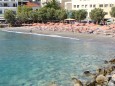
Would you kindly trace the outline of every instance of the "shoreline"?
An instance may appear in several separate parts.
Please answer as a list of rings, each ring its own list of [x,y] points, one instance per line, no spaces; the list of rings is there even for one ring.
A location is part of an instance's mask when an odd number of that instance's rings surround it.
[[[5,31],[18,32],[28,33],[29,35],[29,33],[32,34],[38,34],[51,35],[55,35],[65,37],[75,38],[82,39],[82,38],[85,39],[93,39],[104,40],[102,39],[107,40],[105,39],[109,40],[113,40],[115,43],[114,39],[115,41],[115,37],[113,37],[110,35],[95,34],[81,33],[68,32],[54,31],[48,31],[44,30],[44,31],[39,30],[34,27],[30,27],[26,26],[24,27],[12,27],[0,28],[1,31]]]

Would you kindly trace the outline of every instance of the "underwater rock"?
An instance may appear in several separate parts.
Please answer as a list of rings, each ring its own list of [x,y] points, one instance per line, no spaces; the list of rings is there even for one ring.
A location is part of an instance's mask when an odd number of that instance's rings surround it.
[[[106,60],[103,62],[106,64],[109,62]]]
[[[90,71],[86,71],[83,73],[87,76],[91,75]]]
[[[53,82],[48,86],[56,86],[58,85],[54,82]]]

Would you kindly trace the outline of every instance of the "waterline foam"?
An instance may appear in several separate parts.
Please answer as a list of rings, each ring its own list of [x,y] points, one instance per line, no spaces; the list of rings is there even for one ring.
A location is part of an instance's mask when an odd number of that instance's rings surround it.
[[[44,34],[32,33],[23,32],[15,31],[3,30],[2,31],[15,33],[24,34],[28,34],[41,36],[51,37],[58,38],[62,38],[74,40],[80,40],[77,38],[67,37],[56,35],[48,35]]]

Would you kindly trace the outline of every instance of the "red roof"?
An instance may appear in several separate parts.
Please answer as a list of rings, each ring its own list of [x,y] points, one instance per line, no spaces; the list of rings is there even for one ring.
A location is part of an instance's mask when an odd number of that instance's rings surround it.
[[[36,3],[31,2],[27,2],[26,5],[28,7],[37,7],[41,5]]]

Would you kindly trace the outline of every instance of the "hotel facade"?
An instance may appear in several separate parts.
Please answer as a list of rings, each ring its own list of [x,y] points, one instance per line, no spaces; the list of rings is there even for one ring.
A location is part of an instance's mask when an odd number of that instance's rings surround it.
[[[71,8],[72,10],[80,10],[80,9],[83,9],[86,10],[88,12],[87,18],[90,19],[89,13],[91,12],[91,10],[95,9],[95,8],[100,8],[103,9],[105,12],[107,12],[107,15],[104,17],[108,19],[108,18],[111,18],[110,13],[112,7],[115,6],[115,0],[72,0],[71,2],[73,3],[71,3],[72,4],[72,8]],[[64,8],[69,9],[67,7]],[[67,6],[65,5],[65,6]],[[65,3],[66,4],[66,3]]]
[[[104,17],[107,18],[107,19],[112,17],[110,15],[111,7],[115,6],[115,0],[57,0],[60,4],[62,8],[64,8],[68,10],[78,10],[83,9],[87,11],[88,12],[87,19],[90,19],[89,13],[92,12],[90,11],[96,8],[100,8],[104,10],[106,13],[107,11],[107,15]],[[15,11],[16,13],[18,5],[22,5],[30,1],[28,0],[0,0],[0,20],[5,19],[3,18],[5,10],[9,9]],[[32,0],[32,1],[42,3],[40,4],[42,8],[46,3],[47,2],[52,0]]]

